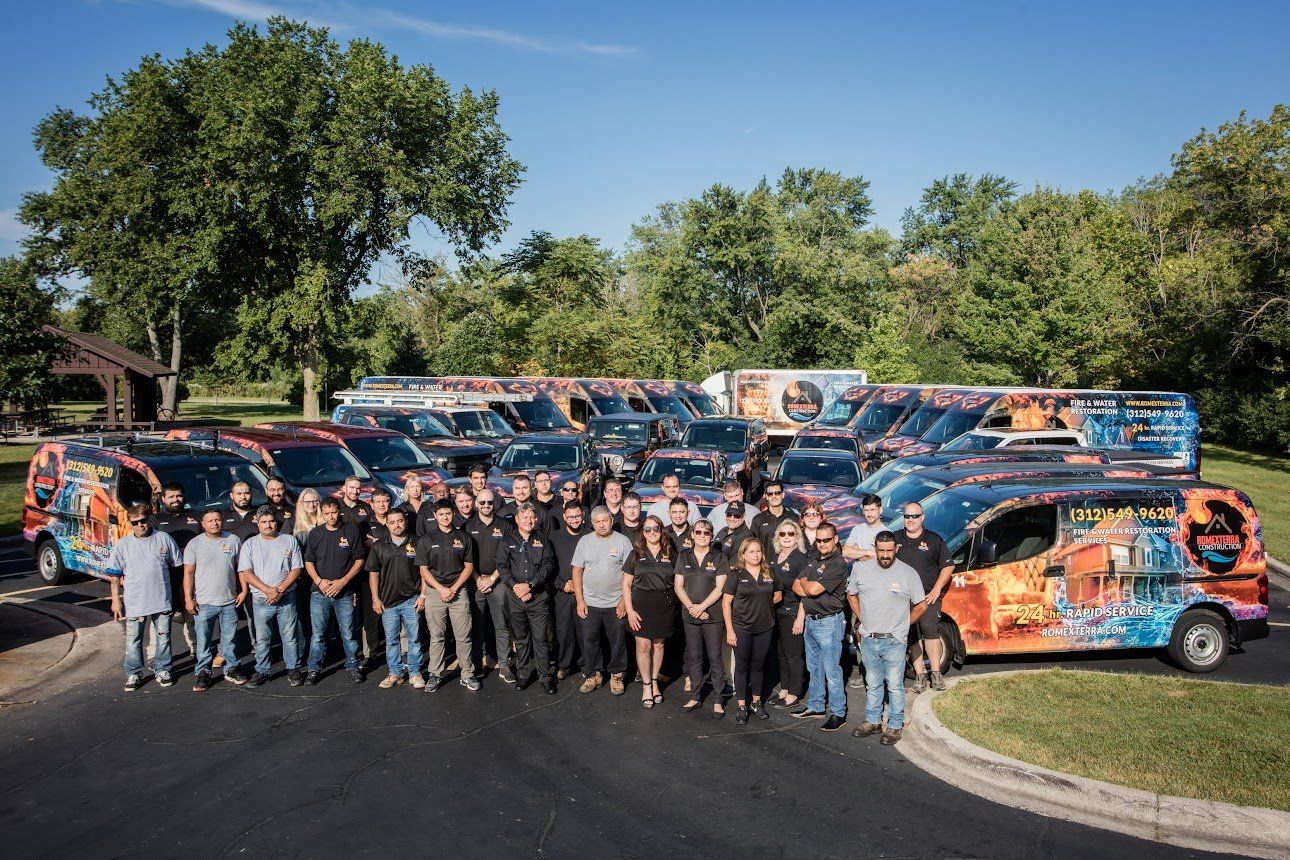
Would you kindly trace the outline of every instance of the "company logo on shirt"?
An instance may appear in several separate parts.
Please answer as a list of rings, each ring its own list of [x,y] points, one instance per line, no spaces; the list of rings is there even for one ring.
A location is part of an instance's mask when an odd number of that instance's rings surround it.
[[[343,536],[338,539],[338,546],[342,548],[347,548],[351,545],[346,537]]]
[[[918,548],[921,551],[928,551],[929,547],[925,541],[920,541]]]
[[[502,537],[503,533],[500,528],[494,528],[492,536],[495,537]]]
[[[455,549],[463,548],[463,545],[460,539],[454,539],[453,542],[452,547]]]
[[[541,548],[543,545],[541,541],[533,541],[531,545],[535,548]]]

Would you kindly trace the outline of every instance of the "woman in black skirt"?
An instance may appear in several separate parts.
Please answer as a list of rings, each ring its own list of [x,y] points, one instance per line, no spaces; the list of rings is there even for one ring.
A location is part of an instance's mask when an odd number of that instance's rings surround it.
[[[781,683],[778,697],[772,698],[772,707],[788,708],[796,705],[805,691],[804,613],[801,608],[800,599],[793,593],[792,586],[803,570],[808,559],[802,530],[797,523],[787,519],[780,522],[775,533],[770,562],[772,570],[783,592],[783,599],[776,608],[777,650]]]
[[[636,638],[636,659],[643,687],[642,705],[648,709],[664,701],[658,686],[658,675],[663,661],[664,641],[672,634],[675,611],[673,584],[675,553],[672,541],[664,534],[662,521],[657,516],[649,516],[643,522],[633,550],[623,565],[623,594],[629,624]]]
[[[708,676],[714,696],[713,718],[720,719],[725,713],[721,698],[725,677],[721,639],[724,628],[722,592],[728,573],[728,564],[722,552],[713,546],[713,525],[702,518],[691,529],[693,549],[683,550],[678,556],[674,579],[674,590],[680,602],[685,638],[685,668],[690,684],[691,697],[682,707],[686,712],[699,708],[705,655],[708,663]]]
[[[728,643],[734,648],[734,685],[738,706],[736,722],[742,726],[748,722],[750,712],[763,720],[769,717],[761,700],[764,667],[775,627],[775,605],[782,600],[782,590],[764,557],[759,539],[750,536],[742,541],[724,587],[723,606]],[[751,707],[747,704],[751,687]]]

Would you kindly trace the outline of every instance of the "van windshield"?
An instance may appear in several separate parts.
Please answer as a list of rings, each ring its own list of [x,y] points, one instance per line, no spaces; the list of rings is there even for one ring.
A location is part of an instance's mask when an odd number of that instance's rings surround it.
[[[230,489],[235,483],[246,482],[251,488],[251,507],[255,508],[267,501],[264,478],[260,470],[249,463],[224,463],[204,464],[199,461],[190,465],[176,466],[156,469],[156,473],[163,486],[173,481],[183,485],[185,502],[192,511],[201,511],[223,508],[230,504]]]
[[[572,426],[568,420],[549,399],[537,399],[530,401],[515,401],[510,404],[519,416],[526,430],[532,431],[568,428]]]
[[[921,438],[926,442],[939,445],[950,441],[976,428],[981,420],[982,412],[970,411],[951,411],[941,416],[937,422],[931,426]]]
[[[858,441],[852,436],[803,436],[799,435],[794,441],[794,449],[812,449],[841,450],[859,454]]]
[[[862,430],[886,430],[899,419],[906,409],[906,404],[872,404],[857,415],[855,424],[849,425]]]
[[[380,436],[372,438],[356,438],[350,440],[348,446],[351,452],[365,465],[370,469],[380,471],[415,468],[430,465],[430,460],[421,450],[407,438],[402,436]]]
[[[967,525],[989,507],[989,503],[962,495],[952,490],[944,490],[923,500],[924,520],[924,530],[933,531],[944,539],[950,552],[954,552],[965,542]],[[896,511],[886,527],[893,531],[903,528],[902,511]]]
[[[685,399],[696,409],[700,417],[718,416],[723,414],[723,411],[713,398],[709,394],[687,390],[684,394]]]
[[[581,446],[573,442],[513,442],[503,454],[498,464],[502,470],[524,470],[543,469],[565,471],[581,468]]]
[[[642,485],[661,485],[666,476],[675,475],[683,486],[712,487],[716,485],[717,477],[711,460],[701,458],[689,459],[656,457],[649,460],[641,470],[636,481]]]
[[[682,424],[687,424],[694,418],[693,414],[685,404],[675,395],[656,396],[648,397],[651,406],[659,413],[669,413],[676,416]]]
[[[627,420],[612,420],[598,419],[591,422],[588,428],[593,439],[603,442],[631,443],[644,446],[649,440],[649,428],[644,422]]]
[[[595,396],[590,399],[598,415],[606,415],[633,411],[631,405],[624,399],[615,395],[610,396]]]
[[[903,505],[919,502],[946,486],[945,481],[922,477],[921,470],[906,474],[894,480],[876,493],[882,499],[885,512],[898,513],[903,512]]]
[[[348,476],[355,475],[367,482],[371,479],[370,474],[350,452],[338,445],[311,445],[307,446],[278,449],[271,452],[275,469],[288,483],[303,487],[317,487],[342,483]]]
[[[414,439],[443,438],[455,438],[452,433],[430,414],[417,412],[406,414],[374,414],[371,419],[381,428],[396,431]]]
[[[747,430],[744,424],[691,424],[685,431],[680,447],[733,452],[743,452],[747,443]]]
[[[919,438],[945,413],[945,409],[937,408],[921,408],[908,418],[898,430],[899,435]]]
[[[839,397],[831,403],[814,423],[818,425],[829,426],[843,426],[848,424],[858,411],[864,407],[866,401],[847,401]]]
[[[995,448],[1003,441],[1003,437],[991,435],[972,433],[965,433],[944,445],[941,450],[946,451],[989,449]]]
[[[914,470],[917,466],[903,459],[899,459],[889,462],[871,474],[857,486],[855,491],[857,495],[868,493],[875,493],[893,481]]]

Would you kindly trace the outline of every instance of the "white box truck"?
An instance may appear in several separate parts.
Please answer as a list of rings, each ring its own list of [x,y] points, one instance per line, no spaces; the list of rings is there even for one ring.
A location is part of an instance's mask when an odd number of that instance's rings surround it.
[[[764,421],[768,434],[775,443],[787,444],[799,429],[817,418],[829,404],[851,386],[868,383],[867,372],[861,370],[742,369],[716,374],[704,381],[702,387],[720,401],[730,413],[760,418]]]

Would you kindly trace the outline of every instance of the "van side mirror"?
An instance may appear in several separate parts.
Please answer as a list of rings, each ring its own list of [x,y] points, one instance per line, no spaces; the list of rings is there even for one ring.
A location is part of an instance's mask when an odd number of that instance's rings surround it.
[[[982,539],[977,554],[976,560],[979,565],[987,566],[996,564],[998,555],[997,544],[993,541]]]

